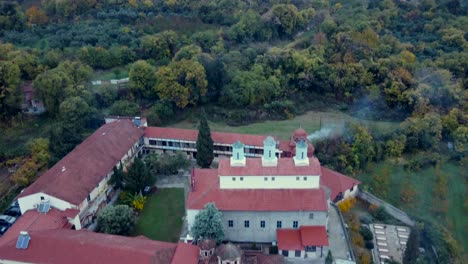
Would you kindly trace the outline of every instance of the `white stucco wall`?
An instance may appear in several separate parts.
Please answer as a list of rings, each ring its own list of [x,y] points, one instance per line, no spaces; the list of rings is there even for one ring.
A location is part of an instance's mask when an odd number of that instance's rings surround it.
[[[220,188],[223,189],[315,189],[319,188],[320,177],[317,175],[304,175],[280,176],[274,175],[276,176],[220,176]]]
[[[20,208],[22,214],[29,210],[36,209],[39,203],[40,205],[41,201],[41,197],[43,197],[45,201],[49,201],[51,206],[58,209],[63,211],[64,210],[71,208],[77,208],[76,206],[65,201],[54,197],[49,195],[45,193],[40,192],[23,197],[19,198],[18,201]]]
[[[356,186],[358,185],[354,186],[353,191],[352,191],[349,189],[345,191],[344,196],[343,194],[344,199],[346,199],[350,197],[355,197],[357,195],[358,191],[358,186]]]
[[[298,221],[298,228],[302,225],[318,225],[327,227],[328,219],[328,212],[310,211],[274,212],[269,211],[222,211],[223,219],[223,224],[225,232],[225,236],[227,240],[238,242],[245,242],[270,243],[276,240],[277,221],[282,221],[282,228],[293,228],[293,221]],[[199,210],[187,210],[187,218],[189,231],[194,223],[195,217]],[[230,220],[234,221],[234,226],[229,228],[228,223],[229,219]],[[249,222],[249,228],[244,227],[244,223],[247,219]],[[261,228],[260,223],[261,221],[265,221],[265,228]],[[313,219],[308,218],[311,213],[313,214]]]
[[[0,256],[0,263],[3,264],[28,264],[33,262],[25,262],[15,261],[3,259]]]
[[[284,251],[288,251],[288,257],[286,258],[291,259],[303,258],[312,259],[321,258],[325,259],[328,253],[328,247],[324,246],[322,250],[320,246],[317,246],[316,248],[316,252],[306,252],[305,250],[301,250],[301,254],[300,257],[296,257],[295,252],[295,250],[279,250],[279,254],[284,256],[283,253]]]

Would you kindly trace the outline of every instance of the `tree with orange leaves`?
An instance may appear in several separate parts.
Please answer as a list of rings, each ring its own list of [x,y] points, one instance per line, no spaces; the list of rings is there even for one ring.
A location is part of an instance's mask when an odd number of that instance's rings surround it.
[[[33,6],[26,10],[26,15],[28,19],[28,23],[31,24],[39,25],[41,24],[45,24],[48,22],[48,18],[44,11],[35,6]]]

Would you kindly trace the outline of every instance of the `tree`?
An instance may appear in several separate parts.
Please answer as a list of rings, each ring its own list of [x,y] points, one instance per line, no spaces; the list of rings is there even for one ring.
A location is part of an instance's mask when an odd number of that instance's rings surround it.
[[[168,66],[160,67],[157,72],[157,85],[155,86],[155,90],[161,99],[174,102],[178,107],[183,108],[190,104],[195,105],[204,97],[207,92],[207,83],[205,69],[199,62],[190,60],[183,60],[171,62]]]
[[[49,149],[52,156],[51,161],[52,164],[56,162],[66,155],[77,145],[81,142],[83,138],[79,131],[76,130],[76,128],[69,125],[65,122],[59,120],[52,128],[50,132],[49,138],[50,142],[55,142],[49,145]]]
[[[187,158],[186,154],[182,152],[178,152],[174,155],[165,153],[163,154],[151,154],[145,157],[145,162],[149,168],[152,173],[166,175],[173,174],[177,173],[179,169],[187,170],[190,166],[190,162]]]
[[[66,99],[61,103],[59,108],[60,118],[70,126],[74,129],[78,131],[82,131],[89,121],[90,119],[90,115],[92,112],[92,110],[83,98],[76,96],[74,97],[70,97]]]
[[[417,263],[417,261],[419,254],[419,232],[417,227],[416,226],[412,228],[406,245],[406,249],[403,256],[403,264],[410,264]]]
[[[16,114],[19,110],[22,97],[19,87],[20,77],[20,70],[18,66],[11,62],[7,61],[0,61],[0,119],[4,120]]]
[[[114,184],[115,188],[119,189],[123,187],[123,183],[125,175],[123,171],[123,165],[121,161],[118,166],[114,166],[113,170],[113,174],[110,180],[110,184]]]
[[[154,178],[145,163],[139,158],[135,158],[133,163],[127,173],[125,177],[125,189],[133,193],[142,193],[142,192],[146,186],[152,186],[154,183]]]
[[[175,55],[177,37],[177,33],[173,31],[165,31],[158,34],[143,37],[141,41],[144,52],[145,58],[157,60],[167,60],[172,58]]]
[[[296,30],[297,25],[302,23],[302,18],[299,13],[297,7],[291,4],[277,4],[272,7],[272,11],[273,17],[272,21],[277,28],[280,35],[284,34],[289,36],[293,34]]]
[[[139,112],[139,107],[136,103],[124,100],[120,100],[115,102],[114,103],[110,108],[110,115],[127,116],[134,116],[138,114]]]
[[[6,31],[10,30],[14,30],[21,31],[25,26],[26,18],[21,8],[16,1],[0,1],[0,31],[6,30]]]
[[[209,203],[205,205],[205,209],[201,211],[195,216],[195,220],[191,230],[192,235],[195,241],[203,239],[212,239],[219,243],[223,240],[225,235],[223,226],[222,221],[222,214],[213,203]]]
[[[203,168],[209,168],[214,158],[213,147],[213,141],[211,137],[211,134],[204,109],[201,109],[201,116],[200,120],[199,129],[196,145],[197,152],[196,159],[198,165]]]
[[[325,260],[325,264],[333,264],[333,257],[331,251],[332,250],[328,250],[328,252],[327,256]]]
[[[97,219],[98,227],[99,232],[103,233],[119,235],[128,235],[133,230],[136,220],[133,211],[129,206],[125,205],[118,205],[114,206],[110,205],[101,210],[98,215]]]
[[[145,98],[151,98],[154,92],[153,88],[155,84],[156,78],[155,79],[156,69],[151,65],[143,60],[139,60],[130,66],[129,76],[130,82],[130,88],[135,97],[140,99]]]
[[[34,25],[46,24],[48,22],[48,18],[44,11],[35,6],[33,6],[26,10],[26,15],[28,19],[28,23]]]

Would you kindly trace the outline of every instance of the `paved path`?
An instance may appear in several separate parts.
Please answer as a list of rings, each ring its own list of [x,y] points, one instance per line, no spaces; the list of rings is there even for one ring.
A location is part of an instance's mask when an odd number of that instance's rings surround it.
[[[329,232],[328,236],[329,236],[330,249],[334,258],[345,259],[345,260],[349,259],[349,251],[345,235],[339,217],[338,213],[334,207],[330,205],[329,214]]]
[[[184,172],[183,174],[167,175],[157,175],[156,184],[157,188],[184,188],[188,182],[189,181],[190,173],[188,172]]]

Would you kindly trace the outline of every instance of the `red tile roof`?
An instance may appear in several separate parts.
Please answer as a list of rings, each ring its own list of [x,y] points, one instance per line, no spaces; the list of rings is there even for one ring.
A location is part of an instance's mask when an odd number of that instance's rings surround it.
[[[106,175],[139,139],[143,134],[143,130],[134,127],[131,121],[127,120],[120,120],[102,126],[61,160],[40,177],[23,192],[17,197],[22,197],[39,192],[43,192],[54,197],[61,199],[75,205],[79,205]]]
[[[331,200],[333,201],[340,192],[344,193],[345,191],[350,189],[354,186],[359,185],[361,182],[353,178],[349,177],[337,172],[322,166],[321,184],[329,188],[331,192]]]
[[[300,229],[277,229],[277,233],[278,249],[283,250],[304,250],[306,246],[328,246],[328,241],[327,232],[325,226],[301,226]]]
[[[283,176],[292,175],[290,176],[299,175],[320,175],[321,171],[320,164],[317,158],[309,158],[309,166],[295,166],[293,158],[279,158],[277,166],[262,167],[262,158],[246,158],[246,165],[234,167],[230,166],[230,159],[220,159],[218,169],[220,176],[228,176],[232,175],[241,176],[270,176],[279,175]]]
[[[301,226],[299,230],[300,230],[302,245],[307,246],[328,246],[328,240],[326,228],[323,226]]]
[[[30,210],[26,212],[16,221],[0,239],[0,245],[1,245],[14,240],[16,243],[16,240],[21,231],[41,231],[57,229],[66,228],[71,228],[71,226],[69,225],[67,217],[64,212],[52,207],[48,213],[40,213],[36,210]]]
[[[3,259],[36,263],[61,264],[65,263],[70,264],[78,263],[97,264],[107,263],[118,264],[137,263],[166,264],[170,263],[178,244],[172,243],[155,241],[136,237],[128,237],[73,230],[50,230],[46,231],[35,231],[29,232],[31,239],[26,250],[15,249],[16,240],[13,240],[0,247],[0,258]]]
[[[185,243],[181,242],[178,243],[178,244],[173,258],[171,264],[185,264],[194,263],[194,264],[198,263],[199,257],[199,253],[200,251],[198,246]]]
[[[220,189],[218,173],[216,169],[194,169],[195,187],[189,194],[187,202],[187,208],[196,210],[203,209],[206,204],[211,202],[215,203],[218,209],[228,211],[323,211],[327,211],[327,203],[324,189],[229,189]]]
[[[175,128],[151,127],[147,127],[145,130],[145,137],[149,138],[153,138],[172,139],[177,140],[196,141],[198,134],[198,130],[185,129]],[[216,132],[212,131],[211,134],[214,143],[225,144],[231,145],[232,144],[239,140],[239,141],[245,145],[263,147],[263,142],[267,136],[263,135],[259,135],[245,134],[236,133]]]
[[[278,249],[283,250],[303,250],[304,248],[301,241],[301,238],[299,230],[295,229],[277,229],[277,233]]]

